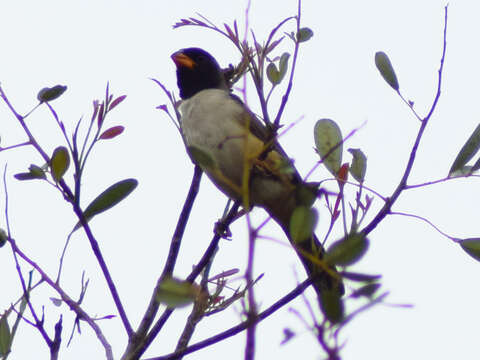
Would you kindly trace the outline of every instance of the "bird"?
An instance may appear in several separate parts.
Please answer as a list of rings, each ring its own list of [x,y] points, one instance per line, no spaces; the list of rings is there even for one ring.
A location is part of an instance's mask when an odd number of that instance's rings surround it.
[[[313,287],[321,301],[322,293],[336,294],[339,298],[344,292],[344,286],[340,276],[332,266],[326,271],[325,265],[320,266],[317,259],[321,259],[326,251],[313,233],[306,241],[295,242],[290,233],[290,219],[297,206],[305,205],[300,194],[309,193],[315,198],[319,187],[303,181],[290,159],[277,141],[274,131],[263,124],[253,112],[242,102],[240,98],[232,93],[224,72],[214,57],[202,48],[192,47],[176,51],[171,57],[176,67],[177,83],[181,100],[179,107],[181,132],[188,152],[194,163],[197,163],[217,187],[231,199],[241,201],[246,211],[255,206],[263,208],[280,226],[293,246],[307,273],[311,277]]]

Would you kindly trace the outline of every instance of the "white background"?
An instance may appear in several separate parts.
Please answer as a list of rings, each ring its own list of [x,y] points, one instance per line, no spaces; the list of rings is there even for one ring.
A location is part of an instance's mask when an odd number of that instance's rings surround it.
[[[167,102],[161,91],[149,78],[156,78],[176,92],[175,69],[169,54],[183,47],[200,46],[213,53],[222,66],[239,61],[239,54],[225,38],[201,28],[171,29],[176,20],[200,13],[218,24],[236,19],[243,30],[246,1],[20,1],[0,3],[0,81],[15,108],[23,115],[34,106],[39,89],[60,83],[68,86],[67,92],[52,104],[71,133],[79,117],[89,120],[92,99],[102,98],[107,80],[114,95],[128,94],[126,101],[111,114],[107,124],[126,126],[126,132],[112,141],[100,143],[93,152],[83,180],[83,206],[115,181],[130,177],[139,179],[139,186],[128,199],[91,222],[134,328],[140,319],[165,260],[170,239],[190,182],[193,168],[176,129],[156,106]],[[367,122],[345,146],[361,148],[369,157],[366,184],[387,197],[401,178],[419,123],[379,75],[373,61],[376,50],[386,51],[395,67],[403,94],[415,102],[415,109],[424,116],[434,98],[443,38],[444,1],[349,1],[335,2],[304,0],[302,24],[314,30],[314,37],[301,48],[294,90],[284,116],[285,123],[305,118],[280,140],[303,175],[318,160],[313,150],[312,128],[317,119],[327,117],[337,121],[345,134]],[[383,274],[383,289],[390,292],[388,304],[413,304],[412,310],[381,305],[359,316],[344,331],[341,338],[346,344],[342,352],[345,359],[478,358],[479,311],[478,264],[456,245],[419,220],[391,215],[371,234],[369,254],[352,270]],[[478,15],[480,8],[475,2],[458,0],[449,4],[448,44],[442,97],[421,144],[410,183],[420,183],[445,177],[456,154],[479,121]],[[11,229],[21,248],[54,277],[65,238],[76,221],[70,207],[52,187],[40,182],[17,182],[11,175],[24,171],[32,162],[42,166],[41,158],[29,147],[0,153],[0,166],[8,162],[7,183],[9,190]],[[404,193],[394,209],[425,216],[453,237],[478,237],[478,179],[469,177]],[[272,224],[263,232],[279,241],[258,241],[255,274],[265,273],[255,292],[262,309],[292,289],[304,273],[279,229]],[[321,349],[296,316],[284,308],[257,327],[257,359],[321,358]],[[68,251],[62,286],[73,297],[78,296],[82,269],[91,282],[83,306],[93,316],[117,314],[83,232],[77,232]],[[226,198],[205,178],[187,229],[175,273],[180,277],[187,275],[209,243],[214,222],[220,217]],[[252,1],[249,22],[258,39],[265,39],[270,29],[287,16],[296,14],[296,2],[283,0],[278,2]],[[234,241],[223,241],[212,273],[234,268],[246,268],[246,223],[242,220],[233,225]],[[7,245],[0,250],[1,289],[0,312],[22,293],[10,251]],[[10,359],[48,358],[48,350],[36,330],[22,323]],[[48,154],[63,141],[47,109],[42,107],[27,122]],[[45,286],[32,295],[39,314],[45,305],[46,325],[50,335],[60,313],[64,314],[64,342],[68,338],[74,317],[64,305],[58,309],[47,299],[56,294]],[[103,351],[88,326],[82,325],[82,336],[76,336],[69,348],[61,348],[61,359],[101,358]],[[172,352],[189,310],[176,311],[146,355],[153,356]],[[193,359],[242,358],[245,338],[242,334],[187,357]],[[241,309],[239,305],[200,323],[193,343],[238,323]],[[2,147],[27,140],[3,103],[0,107],[0,131]],[[99,322],[112,344],[118,358],[127,344],[119,318]],[[285,326],[295,331],[298,335],[286,345],[280,346]],[[321,203],[318,234],[325,230],[329,216]],[[299,299],[291,304],[306,316],[303,300]],[[250,106],[258,112],[254,91],[250,87]],[[329,176],[323,169],[314,174],[316,180]],[[264,212],[256,211],[258,222],[265,218]],[[377,211],[382,202],[377,199],[372,210]],[[5,228],[5,216],[1,217],[0,226]],[[72,172],[65,178],[72,184]],[[3,188],[0,204],[4,209]]]

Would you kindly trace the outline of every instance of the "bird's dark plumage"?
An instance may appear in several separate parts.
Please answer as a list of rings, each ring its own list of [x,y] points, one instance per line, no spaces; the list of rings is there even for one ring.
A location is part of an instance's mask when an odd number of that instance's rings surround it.
[[[187,99],[191,97],[202,90],[215,88],[222,89],[228,89],[226,85],[225,79],[218,63],[209,53],[199,48],[187,48],[173,54],[172,58],[177,67],[177,82],[180,92],[181,99]]]
[[[311,258],[322,258],[324,250],[314,235],[310,240],[295,244],[290,237],[289,225],[291,216],[296,207],[303,205],[299,199],[300,190],[312,188],[305,184],[276,140],[271,138],[267,129],[239,99],[231,95],[223,73],[217,61],[207,52],[198,48],[186,48],[173,54],[172,58],[177,68],[177,82],[183,102],[180,107],[182,132],[187,149],[196,148],[201,150],[212,158],[214,165],[203,169],[220,190],[232,198],[238,200],[244,200],[244,189],[248,188],[249,204],[263,207],[282,228],[286,233],[308,273],[313,279],[313,285],[319,296],[326,290],[343,293],[343,286],[340,279],[329,274]],[[248,187],[244,185],[245,166],[248,166]]]

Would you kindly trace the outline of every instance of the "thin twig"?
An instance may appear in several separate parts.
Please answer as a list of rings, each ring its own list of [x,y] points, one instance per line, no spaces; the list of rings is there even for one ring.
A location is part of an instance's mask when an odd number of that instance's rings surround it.
[[[445,237],[453,241],[457,242],[459,240],[458,239],[454,237],[449,235],[441,230],[434,224],[431,221],[424,217],[414,214],[407,213],[403,212],[398,212],[394,211],[396,212],[391,212],[390,215],[397,215],[415,218],[425,222],[435,229],[436,231]]]
[[[225,218],[221,222],[217,223],[216,232],[202,257],[198,263],[187,277],[186,281],[192,283],[203,270],[208,263],[215,252],[224,232],[236,217],[240,203],[239,201],[236,201]],[[146,336],[139,336],[140,332],[138,330],[136,340],[130,342],[126,351],[122,358],[123,360],[138,359],[143,354],[159,333],[170,316],[175,309],[167,308],[162,314]]]
[[[172,275],[175,266],[184,232],[195,200],[198,193],[202,176],[202,170],[197,164],[194,168],[194,174],[186,200],[184,204],[171,241],[169,252],[166,263],[164,267],[161,279]]]
[[[248,257],[245,277],[248,289],[247,302],[247,321],[250,323],[247,329],[245,351],[245,360],[253,360],[255,356],[255,339],[257,320],[258,316],[257,311],[257,307],[255,299],[253,281],[253,269],[255,250],[256,234],[251,224],[250,212],[247,212],[246,216],[249,235]]]
[[[459,177],[447,177],[449,176],[439,179],[430,181],[423,183],[408,185],[406,185],[405,190],[413,189],[415,188],[424,187],[436,184],[441,183],[452,180],[458,180]],[[475,177],[480,178],[480,175],[470,175],[467,177]]]
[[[23,146],[27,146],[31,145],[31,143],[30,141],[26,141],[21,143],[8,146],[4,147],[1,147],[0,145],[0,152],[3,151],[9,150],[15,148],[21,147]]]
[[[249,320],[247,320],[218,334],[190,346],[182,351],[163,356],[146,359],[147,360],[174,360],[184,355],[189,354],[224,340],[237,334],[245,330],[251,325]],[[296,287],[296,288],[276,302],[257,316],[257,321],[259,322],[265,319],[303,293],[307,287],[311,285],[311,280],[307,279]]]
[[[9,201],[7,185],[6,178],[7,169],[7,165],[5,164],[3,175],[3,180],[5,196],[5,214],[8,238],[10,241],[11,248],[15,263],[18,275],[23,291],[24,297],[35,322],[34,326],[38,330],[45,341],[48,347],[51,348],[53,342],[50,338],[46,331],[44,327],[44,321],[39,319],[33,306],[30,300],[29,293],[22,272],[18,259],[17,252],[15,251],[14,242],[11,235],[11,231],[9,217]]]
[[[161,275],[158,280],[151,297],[150,302],[139,326],[134,340],[130,342],[125,354],[126,355],[134,350],[145,346],[145,337],[154,320],[156,314],[160,305],[156,299],[159,287],[164,278],[172,274],[175,265],[184,231],[194,202],[198,193],[202,172],[199,166],[195,166],[194,173],[188,194],[178,220],[170,246],[169,254],[165,265]],[[143,351],[139,353],[140,355]]]
[[[417,150],[419,146],[423,134],[436,107],[440,97],[444,62],[446,50],[447,21],[448,17],[448,4],[445,8],[443,40],[443,46],[442,55],[440,61],[440,66],[438,72],[438,82],[436,94],[430,110],[427,115],[422,121],[415,141],[411,151],[407,165],[401,180],[397,187],[382,208],[368,225],[360,232],[367,236],[390,212],[391,208],[402,192],[407,186],[407,181],[414,164]]]
[[[73,148],[71,143],[66,133],[64,125],[59,119],[58,115],[51,105],[47,102],[45,102],[45,103],[49,109],[53,116],[57,124],[61,131],[68,146],[70,150],[70,152],[73,152]]]
[[[63,301],[67,304],[72,311],[73,311],[92,328],[105,350],[107,359],[113,360],[113,355],[112,351],[111,346],[106,339],[103,334],[101,330],[93,319],[73,300],[43,271],[40,267],[18,248],[13,238],[9,238],[8,240],[16,253],[25,261],[29,264],[41,275],[45,282],[49,284],[59,295]]]
[[[14,253],[14,254],[19,256],[39,273],[43,280],[48,284],[58,293],[61,298],[70,308],[73,311],[92,328],[105,350],[107,359],[113,360],[113,353],[110,345],[104,336],[101,330],[93,319],[74,301],[65,293],[61,287],[57,284],[32,260],[18,247],[15,240],[10,235],[10,229],[8,217],[8,193],[6,188],[5,173],[4,171],[4,182],[6,201],[5,199],[6,208],[5,210],[8,234],[8,240]]]
[[[280,125],[280,121],[291,91],[293,86],[293,82],[298,54],[299,48],[299,44],[298,38],[295,42],[294,53],[293,55],[292,66],[290,73],[289,81],[286,90],[284,94],[278,111],[273,124],[276,130]],[[297,28],[296,35],[298,36],[300,28],[301,16],[301,0],[298,0],[298,8],[296,20]]]
[[[77,204],[73,203],[73,209],[79,220],[86,234],[93,252],[101,269],[112,297],[116,306],[118,312],[128,336],[131,337],[133,333],[133,330],[127,316],[122,303],[114,282],[103,256],[98,243],[92,232],[88,223],[81,208]]]

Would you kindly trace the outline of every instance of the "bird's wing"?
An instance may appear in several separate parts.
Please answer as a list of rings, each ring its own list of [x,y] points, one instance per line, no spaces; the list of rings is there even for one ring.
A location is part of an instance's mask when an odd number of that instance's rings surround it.
[[[258,118],[243,102],[238,96],[230,93],[230,97],[243,107],[243,115],[237,119],[242,125],[244,127],[249,127],[249,132],[254,136],[263,142],[265,150],[263,154],[259,154],[259,160],[264,160],[263,158],[268,159],[269,157],[274,158],[283,169],[282,170],[288,171],[291,175],[290,177],[293,184],[301,183],[302,182],[301,178],[292,161],[287,155],[277,140],[273,137],[271,132]]]

